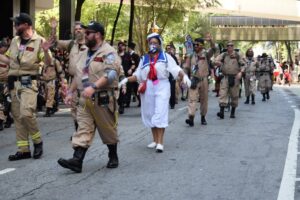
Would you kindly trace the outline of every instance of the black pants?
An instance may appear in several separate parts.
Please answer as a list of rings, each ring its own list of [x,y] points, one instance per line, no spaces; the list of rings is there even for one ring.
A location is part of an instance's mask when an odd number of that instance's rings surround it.
[[[176,99],[176,81],[172,75],[170,73],[169,79],[171,92],[170,101],[169,101],[171,108],[174,108],[175,107]]]

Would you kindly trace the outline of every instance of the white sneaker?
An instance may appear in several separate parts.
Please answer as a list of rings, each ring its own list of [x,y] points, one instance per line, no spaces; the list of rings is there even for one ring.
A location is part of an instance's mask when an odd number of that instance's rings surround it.
[[[156,147],[156,152],[158,153],[162,153],[163,151],[163,147],[164,149],[163,145],[159,144],[157,144]]]
[[[146,146],[149,148],[155,148],[157,144],[154,142],[153,142],[148,145]]]

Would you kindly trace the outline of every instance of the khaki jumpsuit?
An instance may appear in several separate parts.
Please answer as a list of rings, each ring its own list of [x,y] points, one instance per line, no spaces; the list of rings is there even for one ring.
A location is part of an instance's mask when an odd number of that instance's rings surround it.
[[[38,127],[36,119],[37,94],[38,90],[37,85],[37,76],[39,72],[39,66],[44,58],[44,52],[40,46],[44,39],[35,32],[32,37],[21,49],[21,38],[18,36],[14,37],[6,54],[10,59],[8,78],[8,83],[12,102],[11,105],[11,110],[16,128],[16,135],[18,151],[21,152],[29,152],[29,134],[31,137],[34,144],[38,144],[42,141],[41,134]]]
[[[267,58],[260,60],[260,64],[258,70],[258,77],[259,81],[258,85],[259,91],[263,94],[269,92],[272,86],[271,73],[272,75],[273,67],[274,67],[272,62]]]
[[[115,144],[119,142],[117,131],[117,113],[118,109],[116,101],[118,97],[118,80],[122,71],[121,60],[114,48],[104,41],[99,49],[90,57],[90,61],[88,65],[85,64],[88,59],[87,52],[81,53],[79,60],[76,67],[75,81],[80,94],[79,100],[79,104],[77,107],[77,114],[78,128],[77,132],[73,135],[72,144],[74,148],[77,147],[89,148],[95,134],[96,127],[104,144]],[[93,98],[86,98],[82,95],[83,89],[82,81],[84,76],[83,68],[88,66],[88,79],[89,83],[93,83],[102,77],[107,77],[107,72],[110,70],[115,70],[118,75],[112,83],[96,91]],[[109,100],[109,102],[105,102],[105,99]]]
[[[191,78],[196,77],[199,81],[195,89],[189,88],[188,99],[188,112],[189,116],[195,116],[197,105],[198,100],[200,99],[200,112],[201,116],[205,116],[207,114],[208,106],[208,80],[207,78],[209,74],[209,63],[208,65],[209,60],[213,55],[214,50],[212,49],[207,50],[209,51],[203,50],[197,54],[195,51],[191,59]],[[195,70],[195,66],[198,66],[198,70]]]
[[[245,76],[244,75],[244,80],[245,96],[248,97],[251,95],[255,95],[256,91],[256,70],[258,69],[259,65],[258,61],[254,58],[246,58],[245,63],[245,68],[244,72]]]
[[[6,98],[6,88],[5,90],[7,83],[8,72],[9,68],[8,65],[4,64],[5,63],[0,62],[0,120],[5,121],[6,119],[4,112],[5,108],[3,102],[6,100],[3,98]]]
[[[60,63],[57,59],[53,58],[50,66],[46,66],[43,70],[43,76],[40,78],[45,81],[46,85],[46,107],[49,108],[53,108],[53,106],[55,102],[55,92],[56,88],[55,81],[57,77],[58,74],[60,74],[60,78],[63,78],[62,69],[62,67]]]
[[[57,43],[57,47],[58,49],[69,50],[69,60],[68,72],[73,78],[76,72],[76,66],[78,62],[79,58],[79,55],[83,52],[87,52],[88,49],[86,45],[83,44],[83,45],[78,44],[76,40],[58,40]],[[78,109],[76,107],[78,103],[78,95],[73,95],[73,97],[71,105],[71,114],[73,118],[74,121],[77,121],[76,109]],[[69,49],[70,47],[71,46],[72,46],[71,49]],[[73,46],[72,44],[73,42]]]
[[[231,106],[235,108],[238,106],[239,93],[239,89],[240,81],[235,78],[238,73],[242,71],[242,66],[244,62],[243,61],[240,54],[239,56],[237,52],[233,52],[230,56],[228,52],[224,52],[217,57],[217,61],[221,62],[223,64],[221,68],[222,73],[224,76],[221,81],[220,87],[220,91],[219,102],[220,107],[226,107],[228,103],[230,97],[231,99]],[[229,83],[233,84],[231,85],[231,87]]]

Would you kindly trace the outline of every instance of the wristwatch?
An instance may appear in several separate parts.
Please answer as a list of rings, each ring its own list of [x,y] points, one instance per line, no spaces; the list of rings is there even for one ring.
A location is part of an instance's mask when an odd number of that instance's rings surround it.
[[[95,83],[91,83],[90,87],[91,86],[94,90],[97,90],[98,89]]]

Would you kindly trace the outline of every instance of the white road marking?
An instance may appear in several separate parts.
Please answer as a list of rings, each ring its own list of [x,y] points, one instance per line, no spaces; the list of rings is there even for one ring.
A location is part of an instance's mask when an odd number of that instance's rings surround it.
[[[292,101],[288,101],[288,103],[292,103]]]
[[[187,109],[187,106],[183,107],[178,109],[179,111]]]
[[[292,108],[296,108],[298,106],[292,105],[291,106]]]
[[[300,181],[300,178],[296,178],[295,181],[298,182]]]
[[[1,175],[11,172],[15,170],[15,168],[8,168],[0,171],[0,175]]]
[[[59,113],[64,113],[72,111],[71,110],[71,108],[60,108],[58,112]]]
[[[294,200],[295,186],[296,176],[297,164],[298,140],[300,124],[299,120],[300,116],[300,112],[298,109],[294,109],[295,115],[295,117],[290,137],[289,141],[287,154],[284,169],[280,187],[277,200]]]

